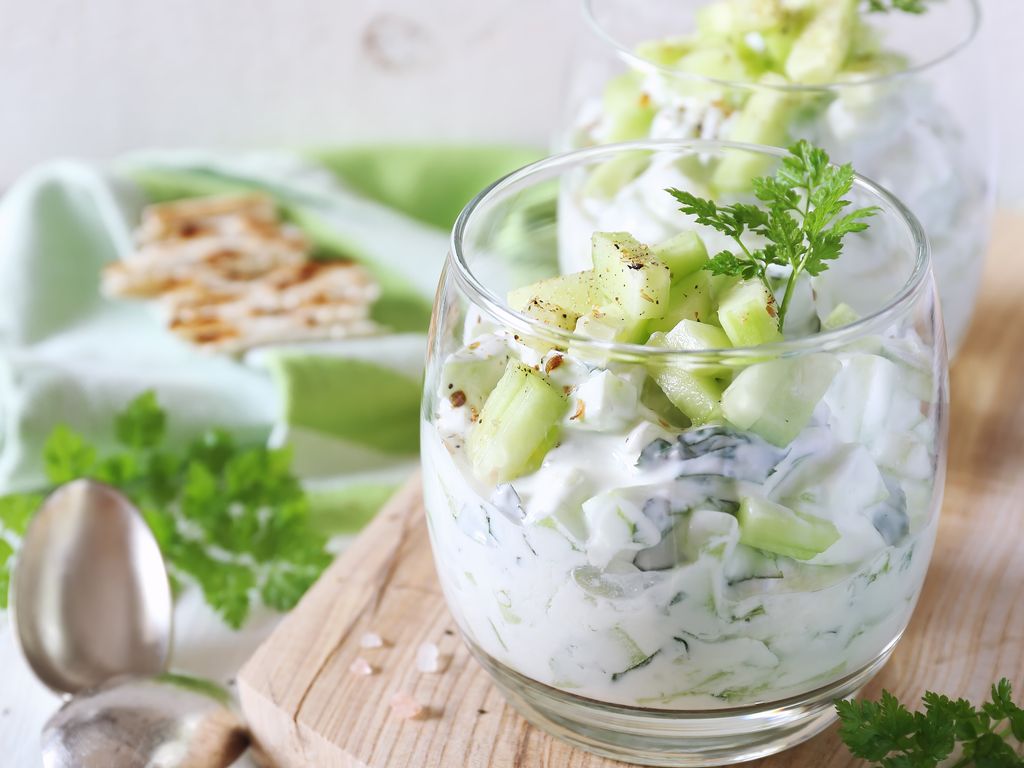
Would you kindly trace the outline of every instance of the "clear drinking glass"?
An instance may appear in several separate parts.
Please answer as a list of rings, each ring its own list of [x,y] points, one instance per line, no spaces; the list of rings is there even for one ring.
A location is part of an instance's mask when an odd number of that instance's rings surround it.
[[[426,509],[435,561],[448,604],[466,643],[513,704],[533,723],[585,749],[642,765],[714,766],[771,754],[808,738],[832,721],[834,700],[854,693],[884,664],[910,618],[931,556],[942,493],[946,453],[947,375],[945,345],[925,240],[918,223],[899,201],[870,181],[858,177],[851,198],[855,204],[880,206],[869,230],[850,237],[843,257],[813,285],[822,312],[845,302],[863,318],[836,330],[757,347],[687,352],[594,340],[536,322],[505,304],[506,291],[559,272],[561,244],[588,243],[594,226],[566,198],[626,157],[645,158],[651,167],[735,158],[761,162],[770,173],[781,151],[710,142],[652,142],[585,149],[537,162],[497,182],[469,204],[457,222],[434,308],[421,425]],[[825,395],[809,396],[803,420],[788,437],[768,443],[757,423],[744,430],[719,418],[695,428],[650,388],[652,374],[668,369],[731,381],[754,377],[754,407],[776,408],[789,392],[825,377]],[[834,543],[811,561],[801,551],[753,547],[738,521],[756,505],[787,504],[798,526],[834,525]],[[657,176],[631,205],[602,211],[602,228],[633,230],[648,214],[670,222]],[[542,403],[522,390],[499,411],[503,378],[522,364],[547,393]],[[503,457],[534,452],[540,434],[549,450],[527,475],[502,476]],[[677,230],[691,226],[684,214],[676,213]],[[485,418],[501,420],[479,433]],[[872,265],[882,253],[886,269]]]
[[[955,353],[970,323],[989,235],[994,198],[993,132],[990,119],[988,57],[975,39],[981,21],[977,0],[937,0],[922,14],[864,14],[868,26],[877,29],[877,37],[859,45],[884,52],[851,67],[834,82],[811,85],[794,84],[766,74],[761,81],[719,79],[681,70],[672,62],[672,42],[697,33],[699,13],[712,0],[582,0],[585,27],[570,69],[565,113],[554,143],[558,151],[610,142],[650,138],[730,140],[781,146],[802,137],[825,149],[835,162],[846,162],[899,197],[921,221],[931,244],[934,270],[942,301],[951,356]],[[706,66],[714,71],[727,70],[731,62],[713,61]],[[762,118],[754,121],[742,116],[745,109]],[[650,41],[671,41],[660,48]]]

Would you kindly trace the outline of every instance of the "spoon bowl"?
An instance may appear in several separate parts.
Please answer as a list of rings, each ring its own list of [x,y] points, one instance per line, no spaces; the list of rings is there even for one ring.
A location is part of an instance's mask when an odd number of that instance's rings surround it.
[[[161,766],[178,766],[182,768],[222,768],[234,762],[249,744],[248,733],[225,691],[212,683],[176,675],[165,675],[155,678],[119,678],[72,698],[49,720],[42,733],[43,768],[157,768]]]
[[[12,576],[10,612],[18,644],[36,676],[51,689],[63,693],[74,693],[95,687],[111,678],[124,675],[153,676],[164,672],[169,659],[172,618],[172,598],[164,561],[150,529],[132,503],[113,487],[84,478],[61,486],[45,500],[27,529]]]

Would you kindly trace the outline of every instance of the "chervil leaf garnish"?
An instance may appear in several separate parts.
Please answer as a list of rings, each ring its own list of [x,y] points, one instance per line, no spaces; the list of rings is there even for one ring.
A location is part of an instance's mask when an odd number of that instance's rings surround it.
[[[774,266],[788,269],[786,287],[778,312],[779,330],[783,329],[795,286],[801,274],[818,275],[827,270],[830,262],[841,256],[843,236],[868,228],[865,220],[878,212],[877,207],[867,207],[844,213],[850,202],[844,198],[852,190],[854,175],[851,165],[833,166],[825,151],[802,140],[790,148],[775,176],[753,179],[752,186],[755,196],[765,207],[737,202],[723,206],[678,189],[667,190],[681,205],[679,210],[694,217],[697,223],[714,229],[731,238],[738,245],[739,251],[722,251],[709,260],[705,268],[717,275],[728,275],[758,280],[773,294],[767,268]],[[759,236],[768,242],[761,248],[753,248],[743,239],[747,234]]]
[[[991,700],[976,708],[964,699],[953,699],[931,692],[924,694],[924,712],[912,712],[887,691],[883,691],[880,701],[840,701],[835,705],[841,721],[840,736],[852,754],[883,768],[936,768],[956,753],[956,759],[949,763],[949,768],[1022,768],[1024,761],[1020,754],[1022,744],[1012,744],[1011,740],[1024,743],[1024,710],[1013,702],[1010,682],[1003,679],[991,689]]]

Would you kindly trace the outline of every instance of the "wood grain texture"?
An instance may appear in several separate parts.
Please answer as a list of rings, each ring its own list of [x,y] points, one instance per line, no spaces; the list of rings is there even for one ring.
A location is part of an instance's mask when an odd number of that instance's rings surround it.
[[[241,671],[239,685],[244,711],[263,750],[283,768],[305,766],[379,768],[609,768],[622,764],[577,751],[526,724],[507,704],[459,642],[434,574],[418,483],[414,478],[333,565]],[[953,401],[948,482],[936,550],[920,602],[906,634],[886,667],[865,692],[875,697],[883,687],[912,702],[928,688],[979,699],[994,680],[1006,675],[1024,691],[1024,260],[1017,245],[1024,241],[1024,219],[1003,219],[987,268],[977,316],[951,377]],[[859,765],[841,746],[834,728],[795,750],[747,765],[763,768],[846,768]],[[408,722],[393,715],[388,701],[397,692],[409,693],[430,707],[427,718]],[[415,667],[415,651],[421,642],[437,643],[447,664],[441,674],[420,674]],[[389,643],[383,649],[361,650],[358,639],[366,631],[379,632]],[[361,655],[379,671],[371,677],[357,677],[347,669]]]

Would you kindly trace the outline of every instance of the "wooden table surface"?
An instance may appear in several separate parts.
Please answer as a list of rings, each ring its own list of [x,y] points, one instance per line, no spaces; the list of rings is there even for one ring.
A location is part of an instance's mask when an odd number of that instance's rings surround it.
[[[611,768],[622,764],[572,749],[526,723],[507,704],[460,643],[434,575],[418,485],[414,482],[398,495],[345,554],[339,558],[244,668],[238,680],[243,707],[261,747],[281,766],[359,766],[363,768]],[[908,702],[918,699],[927,688],[980,699],[997,678],[1007,676],[1024,692],[1024,254],[1024,220],[1003,220],[988,263],[976,318],[952,374],[953,400],[948,482],[936,549],[918,609],[889,663],[865,692],[876,697],[884,686]],[[837,768],[862,765],[844,750],[833,728],[790,752],[749,764],[753,768]],[[429,705],[428,718],[403,721],[391,712],[388,701],[395,692],[406,692]],[[415,667],[415,651],[421,642],[436,642],[448,660],[442,674],[420,674]],[[358,639],[369,630],[387,638],[387,648],[361,650]],[[379,670],[369,678],[353,675],[347,668],[361,655]]]

